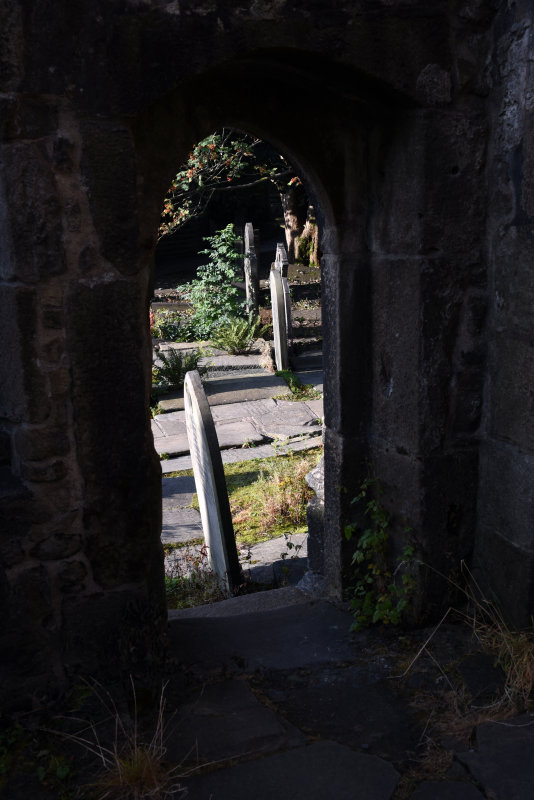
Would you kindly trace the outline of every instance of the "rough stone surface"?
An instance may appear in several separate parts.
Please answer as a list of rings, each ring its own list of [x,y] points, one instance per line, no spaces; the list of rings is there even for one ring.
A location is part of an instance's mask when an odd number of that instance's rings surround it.
[[[243,800],[253,795],[260,800],[268,800],[284,794],[297,800],[321,800],[330,795],[342,800],[353,800],[355,787],[369,800],[389,800],[399,776],[391,765],[374,756],[362,755],[334,742],[324,741],[255,761],[238,767],[187,781],[188,795],[193,800],[210,797],[214,800],[230,797]]]
[[[151,348],[147,317],[152,260],[163,196],[176,169],[200,138],[229,123],[273,142],[297,165],[317,208],[321,239],[326,434],[325,473],[324,573],[328,593],[340,598],[352,554],[342,529],[355,510],[350,504],[372,464],[392,518],[392,553],[402,549],[406,517],[418,556],[437,570],[453,573],[462,558],[472,559],[514,623],[528,622],[533,606],[534,566],[531,517],[525,491],[534,476],[531,401],[534,314],[532,301],[534,104],[531,93],[534,13],[530,0],[449,3],[408,0],[243,4],[145,1],[113,3],[6,0],[0,13],[0,228],[1,424],[10,436],[10,475],[27,493],[27,509],[6,498],[11,527],[1,544],[6,619],[18,618],[13,589],[21,575],[44,568],[54,590],[41,586],[46,616],[32,603],[32,616],[0,642],[2,652],[23,651],[42,660],[31,689],[64,680],[63,653],[93,663],[94,635],[118,646],[121,616],[105,613],[95,627],[92,609],[119,596],[137,608],[138,627],[129,623],[130,640],[144,636],[147,654],[160,652],[164,607],[160,520],[160,468],[154,452],[148,414]],[[419,619],[437,615],[450,599],[433,570],[419,576],[415,602]],[[280,391],[275,376],[245,377],[242,398],[267,398]],[[75,595],[71,578],[62,582],[62,562],[75,558],[89,567]],[[224,403],[233,397],[228,379],[212,379],[210,393]],[[73,623],[60,610],[78,604],[77,655],[69,646]]]
[[[410,797],[410,800],[481,800],[484,796],[472,783],[468,783],[457,781],[425,781],[420,786]]]
[[[183,640],[181,660],[185,664],[231,664],[233,656],[238,655],[249,668],[290,669],[300,665],[326,663],[334,657],[341,661],[352,657],[353,649],[347,635],[352,619],[351,614],[339,610],[319,600],[316,604],[308,602],[306,614],[302,613],[299,605],[274,610],[267,616],[261,612],[252,613],[245,618],[237,631],[230,618],[199,618],[194,620],[175,612],[169,634],[174,641]],[[276,641],[276,648],[271,647]]]
[[[534,780],[534,765],[532,761],[532,750],[534,743],[534,728],[532,724],[534,719],[533,715],[524,715],[507,722],[481,724],[477,730],[477,745],[476,750],[457,754],[460,761],[466,765],[474,778],[496,797],[511,800],[527,800],[531,797]],[[506,769],[501,768],[504,762]]]
[[[197,697],[193,697],[191,703],[180,709],[180,727],[169,741],[169,747],[166,754],[169,761],[182,764],[207,762],[217,759],[230,759],[279,749],[304,743],[304,737],[288,725],[283,725],[274,712],[260,704],[245,682],[234,679],[220,684],[211,684],[203,688]]]

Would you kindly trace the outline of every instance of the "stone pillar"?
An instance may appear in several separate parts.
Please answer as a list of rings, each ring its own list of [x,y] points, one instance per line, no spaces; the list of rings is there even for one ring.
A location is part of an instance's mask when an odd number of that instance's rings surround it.
[[[143,269],[139,259],[134,161],[129,132],[120,124],[79,120],[47,98],[14,98],[4,106],[4,138],[0,151],[0,227],[3,246],[0,267],[0,333],[7,357],[1,362],[0,459],[1,484],[0,551],[1,649],[11,660],[4,659],[0,691],[6,704],[53,695],[78,673],[139,676],[155,670],[162,655],[166,617],[160,532],[161,503],[160,468],[153,446],[148,411],[150,384],[150,345],[147,315],[148,270]]]

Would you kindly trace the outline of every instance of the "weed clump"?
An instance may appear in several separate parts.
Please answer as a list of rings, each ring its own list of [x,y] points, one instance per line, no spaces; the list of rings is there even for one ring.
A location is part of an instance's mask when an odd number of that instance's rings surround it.
[[[288,369],[274,372],[276,376],[281,377],[287,382],[289,388],[289,392],[285,394],[276,396],[272,399],[280,399],[294,401],[307,400],[321,398],[321,393],[310,384],[303,384],[299,379],[292,371]]]
[[[205,354],[202,349],[200,348],[192,352],[182,352],[178,350],[171,349],[166,352],[159,352],[159,357],[162,363],[160,367],[153,365],[152,372],[152,382],[161,390],[171,387],[179,387],[183,386],[186,373],[193,370],[198,370],[200,374],[205,374],[207,368],[198,364]]]
[[[166,568],[165,585],[168,609],[182,609],[211,603],[226,599],[228,595],[224,589],[218,576],[213,571],[209,562],[208,549],[205,544],[200,547],[186,548],[180,548],[180,559],[175,561],[172,565]]]
[[[263,460],[255,481],[245,485],[238,481],[233,481],[231,476],[227,475],[230,505],[236,537],[241,543],[251,544],[255,542],[280,536],[287,532],[295,533],[305,529],[306,521],[306,504],[313,494],[305,480],[306,474],[315,466],[317,459],[317,450],[303,455],[280,456]]]
[[[255,339],[260,338],[265,332],[268,326],[262,326],[259,314],[255,318],[251,311],[247,318],[237,317],[231,317],[221,326],[216,331],[211,338],[211,342],[214,347],[236,355],[249,353]]]

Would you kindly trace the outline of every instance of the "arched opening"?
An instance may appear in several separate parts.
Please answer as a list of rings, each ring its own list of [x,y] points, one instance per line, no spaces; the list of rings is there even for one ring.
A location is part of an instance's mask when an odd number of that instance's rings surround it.
[[[246,133],[225,128],[196,143],[185,165],[181,165],[166,196],[156,255],[154,285],[159,288],[164,281],[175,290],[155,288],[151,309],[154,356],[153,430],[156,449],[162,456],[163,486],[163,541],[170,608],[222,598],[216,577],[209,568],[212,552],[203,539],[204,510],[192,478],[183,382],[184,371],[198,366],[220,444],[242,577],[232,589],[243,593],[297,583],[306,570],[307,560],[312,571],[323,575],[321,502],[316,504],[314,548],[308,553],[306,501],[314,495],[304,480],[322,455],[322,369],[319,264],[314,263],[315,211],[293,166],[267,143]],[[291,372],[284,376],[274,352],[269,274],[280,249],[287,264],[282,269],[293,320],[283,342]],[[255,265],[257,288],[245,291],[242,254]],[[200,279],[193,274],[193,284],[184,283],[191,274],[191,241],[196,236]],[[298,244],[306,245],[307,258],[299,258]],[[157,250],[169,240],[162,262]],[[199,237],[201,225],[213,236]]]
[[[309,196],[317,199],[318,218],[328,270],[335,273],[337,261],[337,235],[332,204],[320,173],[313,168],[314,153],[319,154],[325,176],[331,173],[331,161],[337,157],[329,141],[334,120],[328,122],[328,132],[318,130],[320,141],[314,141],[299,124],[300,115],[298,107],[294,106],[294,113],[285,121],[275,112],[269,114],[269,107],[276,109],[276,100],[291,108],[289,97],[292,93],[287,84],[287,71],[281,65],[276,76],[271,64],[262,64],[260,57],[259,64],[247,70],[245,93],[254,102],[244,113],[247,103],[241,90],[234,88],[234,94],[221,102],[223,85],[225,93],[235,82],[235,71],[242,75],[242,65],[233,64],[192,84],[185,89],[170,96],[148,112],[137,124],[135,130],[139,166],[143,175],[142,184],[148,219],[151,215],[152,238],[158,224],[162,198],[178,164],[184,161],[196,142],[224,125],[250,132],[264,139],[289,159],[302,178]],[[340,594],[340,538],[335,534],[330,549],[338,554],[328,557],[331,579],[335,574],[333,593]],[[253,89],[256,77],[268,89],[261,99]],[[331,319],[331,331],[337,328],[337,320]],[[335,366],[335,359],[331,359],[330,366]]]
[[[438,114],[425,116],[408,100],[348,69],[326,62],[274,51],[257,53],[245,60],[229,61],[164,98],[138,119],[134,128],[140,183],[140,198],[147,241],[154,241],[161,200],[176,166],[200,139],[224,124],[255,133],[289,157],[318,203],[321,237],[324,322],[326,437],[324,575],[328,593],[339,598],[353,546],[345,540],[344,529],[354,510],[351,503],[371,469],[384,489],[386,503],[394,511],[393,552],[400,555],[406,528],[414,530],[419,558],[442,572],[469,551],[474,509],[467,495],[476,483],[475,442],[460,452],[453,441],[458,434],[444,421],[437,450],[428,438],[427,414],[436,414],[447,393],[454,369],[441,339],[428,343],[432,314],[442,314],[455,329],[457,318],[437,287],[458,280],[454,273],[427,281],[447,244],[443,240],[434,248],[435,224],[424,212],[443,176],[432,174],[431,162],[446,137]],[[414,617],[434,616],[444,598],[436,572],[422,574],[416,566],[418,591]],[[444,489],[440,476],[458,458],[465,467],[468,483],[449,482]],[[436,386],[420,381],[421,370],[437,377]],[[422,301],[429,312],[422,327],[418,307]],[[302,125],[302,107],[313,124]],[[448,170],[446,180],[450,182],[456,174]],[[321,92],[320,110],[315,98]]]

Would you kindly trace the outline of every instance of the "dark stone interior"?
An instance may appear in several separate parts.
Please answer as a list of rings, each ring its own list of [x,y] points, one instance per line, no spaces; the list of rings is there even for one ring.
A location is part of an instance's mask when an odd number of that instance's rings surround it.
[[[224,124],[257,134],[288,156],[298,169],[318,210],[322,252],[326,433],[324,573],[331,597],[340,597],[349,551],[342,532],[351,512],[350,503],[372,463],[399,535],[408,520],[421,562],[414,622],[432,619],[448,604],[447,584],[437,575],[456,576],[462,558],[475,568],[514,624],[528,624],[534,608],[533,411],[534,96],[532,89],[534,11],[531,2],[415,0],[260,0],[248,5],[219,0],[92,0],[2,0],[0,7],[0,342],[0,456],[1,488],[0,547],[1,651],[0,694],[10,702],[53,694],[76,672],[156,669],[165,646],[166,609],[163,587],[160,468],[153,446],[148,409],[151,355],[148,315],[152,261],[162,200],[173,173],[196,141]]]

